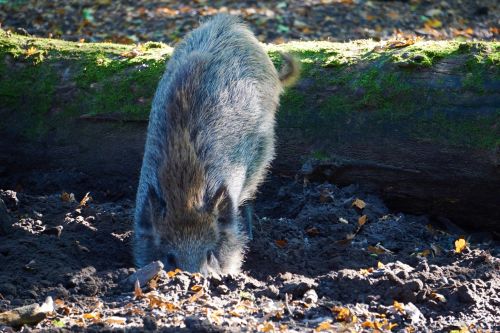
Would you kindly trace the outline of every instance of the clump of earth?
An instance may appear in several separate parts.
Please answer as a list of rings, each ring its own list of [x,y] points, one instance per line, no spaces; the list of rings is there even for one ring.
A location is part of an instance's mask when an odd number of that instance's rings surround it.
[[[132,264],[131,245],[134,201],[131,194],[112,200],[100,195],[91,200],[93,188],[89,185],[90,194],[81,202],[82,196],[74,198],[68,189],[55,192],[0,190],[0,218],[4,220],[0,229],[0,312],[43,301],[49,296],[54,300],[55,311],[37,324],[14,327],[0,326],[0,330],[42,331],[47,330],[101,331],[110,329],[212,332],[256,331],[273,332],[333,331],[338,332],[424,332],[481,332],[500,330],[500,245],[495,240],[456,234],[433,226],[426,216],[413,216],[388,210],[380,198],[353,185],[341,188],[329,183],[316,183],[272,175],[264,186],[256,203],[253,231],[255,237],[249,244],[242,273],[234,276],[206,276],[179,271],[169,272],[161,271],[141,288],[122,282],[136,271]]]

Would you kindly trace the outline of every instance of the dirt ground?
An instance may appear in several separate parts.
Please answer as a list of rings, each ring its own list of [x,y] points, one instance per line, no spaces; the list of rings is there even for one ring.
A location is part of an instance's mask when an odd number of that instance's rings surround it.
[[[492,332],[500,330],[500,244],[484,235],[472,235],[462,253],[456,253],[454,243],[461,235],[431,226],[426,216],[412,216],[390,211],[377,196],[363,192],[356,185],[340,188],[332,184],[308,182],[300,177],[295,179],[271,176],[261,191],[255,210],[254,239],[250,242],[242,275],[209,278],[185,272],[162,272],[140,291],[119,282],[134,272],[131,255],[133,195],[127,194],[117,199],[94,190],[90,183],[80,183],[79,188],[61,188],[47,193],[35,187],[18,192],[5,188],[0,194],[5,206],[0,208],[0,216],[8,216],[10,221],[0,235],[0,312],[37,302],[42,303],[48,295],[55,300],[56,311],[34,327],[25,326],[23,331],[59,330],[90,331],[158,330],[166,332],[195,331],[199,332],[242,331],[283,332],[325,331],[346,332]],[[87,190],[96,198],[83,206],[78,203]],[[74,201],[62,191],[77,193]],[[11,331],[8,327],[0,325],[0,331]]]

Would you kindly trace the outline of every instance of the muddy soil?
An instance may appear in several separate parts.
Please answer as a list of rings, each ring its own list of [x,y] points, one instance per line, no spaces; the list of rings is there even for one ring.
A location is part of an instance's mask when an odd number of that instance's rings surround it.
[[[35,326],[24,326],[25,331],[55,330],[92,331],[122,330],[141,331],[145,330],[214,332],[225,331],[299,332],[308,331],[362,332],[385,331],[401,332],[500,331],[500,244],[483,234],[465,235],[456,234],[449,220],[447,231],[432,226],[426,216],[412,216],[390,211],[376,195],[365,193],[355,185],[340,188],[332,184],[308,182],[303,179],[271,176],[261,191],[255,210],[254,239],[250,242],[242,275],[221,277],[206,277],[185,272],[162,272],[141,290],[119,283],[135,271],[131,259],[133,196],[130,192],[118,195],[96,190],[90,183],[82,182],[72,188],[58,188],[51,181],[50,192],[34,186],[18,192],[5,188],[0,193],[0,218],[9,222],[0,224],[0,312],[41,301],[50,295],[55,301],[57,311]],[[458,254],[455,250],[455,241],[462,236],[468,240],[467,247]],[[82,206],[79,202],[86,191],[95,197]],[[76,194],[76,202],[71,199],[71,190]],[[0,330],[10,331],[8,327],[0,325]]]

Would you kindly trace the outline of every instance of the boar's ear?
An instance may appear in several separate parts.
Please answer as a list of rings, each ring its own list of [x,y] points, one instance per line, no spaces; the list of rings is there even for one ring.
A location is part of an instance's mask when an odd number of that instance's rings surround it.
[[[227,197],[227,186],[225,185],[221,185],[217,190],[214,195],[206,200],[205,199],[204,210],[207,212],[212,213],[216,210],[217,210],[222,201]]]

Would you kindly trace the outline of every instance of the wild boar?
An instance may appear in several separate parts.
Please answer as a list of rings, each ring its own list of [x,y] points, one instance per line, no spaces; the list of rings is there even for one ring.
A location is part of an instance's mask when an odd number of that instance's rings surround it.
[[[161,260],[167,270],[177,268],[192,272],[237,273],[241,267],[247,238],[240,215],[240,206],[252,198],[263,179],[274,154],[274,138],[275,114],[284,85],[298,76],[298,65],[291,56],[283,54],[284,64],[279,74],[267,54],[252,33],[238,18],[228,15],[218,15],[191,32],[175,49],[158,86],[152,105],[136,201],[134,228],[134,254],[136,266],[141,267],[155,260]]]

